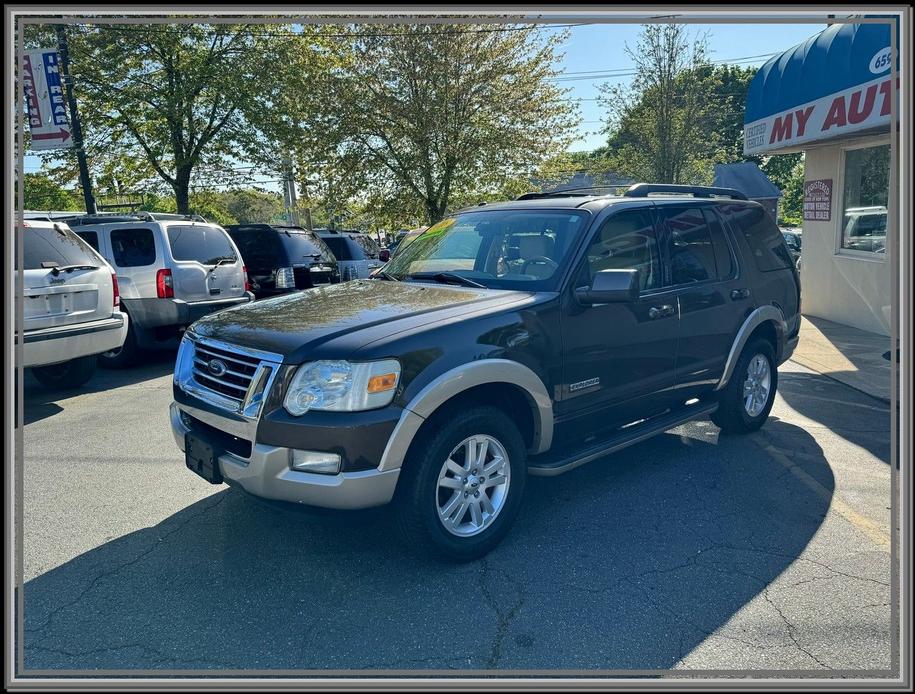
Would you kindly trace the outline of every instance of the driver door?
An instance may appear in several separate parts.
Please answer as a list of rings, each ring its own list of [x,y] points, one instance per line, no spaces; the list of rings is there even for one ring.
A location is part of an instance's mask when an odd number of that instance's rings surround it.
[[[620,211],[606,220],[596,231],[570,285],[564,293],[561,317],[563,353],[563,376],[557,406],[559,417],[574,426],[564,428],[573,436],[588,435],[606,426],[635,420],[665,406],[674,387],[679,325],[677,295],[665,287],[663,259],[652,209],[640,208]],[[641,293],[637,300],[618,303],[583,305],[575,298],[575,287],[589,286],[595,273],[607,269],[638,269]]]

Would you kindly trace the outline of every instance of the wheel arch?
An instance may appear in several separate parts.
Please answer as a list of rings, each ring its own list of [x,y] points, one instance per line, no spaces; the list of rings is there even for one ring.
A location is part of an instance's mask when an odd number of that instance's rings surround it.
[[[401,467],[411,444],[425,422],[448,407],[459,403],[466,398],[478,402],[489,402],[510,410],[512,406],[523,402],[527,407],[523,409],[522,432],[531,453],[541,453],[551,446],[553,434],[553,414],[552,401],[545,385],[538,375],[528,367],[514,361],[503,359],[485,359],[467,363],[448,371],[434,379],[417,393],[406,407],[384,450],[378,469],[384,471]]]
[[[726,361],[724,370],[715,390],[719,391],[726,387],[732,375],[742,351],[753,337],[763,337],[771,342],[776,355],[776,362],[781,364],[787,332],[787,324],[781,310],[773,305],[765,305],[757,308],[745,319],[734,340]]]

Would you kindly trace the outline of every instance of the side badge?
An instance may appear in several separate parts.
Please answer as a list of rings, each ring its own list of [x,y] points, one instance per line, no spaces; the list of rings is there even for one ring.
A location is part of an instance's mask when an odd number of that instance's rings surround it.
[[[597,386],[601,383],[599,377],[595,377],[590,379],[570,384],[569,389],[570,392],[574,392],[579,391],[593,386]]]

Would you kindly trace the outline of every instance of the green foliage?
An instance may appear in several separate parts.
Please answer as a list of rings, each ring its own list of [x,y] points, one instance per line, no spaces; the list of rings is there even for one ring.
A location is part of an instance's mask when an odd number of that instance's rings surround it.
[[[767,157],[760,167],[773,182],[777,186],[782,190],[783,196],[779,202],[779,222],[788,225],[797,226],[802,223],[803,204],[804,162],[802,153],[794,153]]]
[[[690,38],[686,25],[664,24],[644,26],[635,47],[626,49],[636,66],[637,74],[630,88],[608,87],[602,90],[601,100],[608,108],[608,143],[604,164],[617,173],[642,181],[705,184],[711,184],[714,164],[743,161],[742,138],[744,107],[747,90],[756,69],[733,66],[714,66],[707,60],[707,38],[703,35]]]
[[[44,172],[26,173],[23,180],[24,188],[24,209],[37,211],[44,210],[72,210],[76,211],[84,209],[82,198],[79,191],[63,187]],[[16,189],[18,194],[18,185]]]
[[[80,25],[70,29],[71,64],[85,132],[88,157],[96,177],[138,183],[158,180],[174,193],[177,210],[190,213],[191,184],[221,183],[232,176],[233,162],[260,155],[264,149],[261,113],[283,86],[283,59],[303,46],[277,30],[266,31],[263,25],[143,24],[136,25]]]
[[[286,93],[288,98],[303,92],[321,95],[321,109],[279,108],[299,125],[289,129],[285,147],[295,151],[299,171],[315,207],[325,207],[331,215],[348,201],[371,202],[376,213],[384,219],[414,219],[418,213],[430,223],[442,218],[454,198],[496,195],[506,181],[530,171],[550,155],[560,152],[571,140],[576,108],[562,98],[564,92],[549,80],[556,75],[556,51],[562,36],[546,37],[535,27],[516,27],[514,31],[482,31],[506,26],[473,25],[477,32],[466,32],[467,25],[398,25],[396,37],[387,25],[353,25],[351,39],[330,43],[335,69],[306,75],[308,81]]]

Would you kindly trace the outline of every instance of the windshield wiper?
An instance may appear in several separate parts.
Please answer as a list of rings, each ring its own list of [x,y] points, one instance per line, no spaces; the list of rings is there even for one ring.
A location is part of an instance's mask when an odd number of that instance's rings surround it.
[[[237,258],[233,256],[221,256],[212,258],[204,262],[204,264],[209,265],[213,265],[214,268],[220,265],[230,263],[235,263],[237,260]]]
[[[478,288],[486,288],[486,286],[480,283],[468,278],[452,272],[439,272],[435,273],[416,273],[408,275],[410,278],[421,279],[431,279],[440,283],[453,283]]]
[[[71,272],[78,269],[93,270],[98,269],[98,266],[86,264],[74,264],[61,266],[54,261],[45,261],[41,263],[41,267],[45,269],[50,269],[53,275],[57,276],[62,272]]]
[[[397,277],[384,270],[379,269],[372,274],[372,278],[380,278],[391,281],[399,281],[401,280]]]

